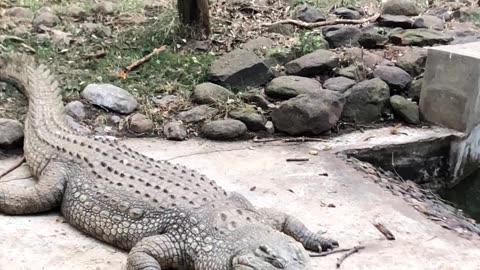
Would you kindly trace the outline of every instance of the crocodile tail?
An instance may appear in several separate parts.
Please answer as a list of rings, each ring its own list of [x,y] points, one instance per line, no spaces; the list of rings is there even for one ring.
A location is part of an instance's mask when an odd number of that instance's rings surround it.
[[[35,98],[48,98],[52,96],[52,94],[57,97],[60,93],[58,87],[58,83],[53,76],[50,71],[46,66],[36,64],[34,57],[26,54],[18,53],[12,53],[8,54],[0,55],[0,81],[3,81],[12,84],[28,98],[35,96]]]

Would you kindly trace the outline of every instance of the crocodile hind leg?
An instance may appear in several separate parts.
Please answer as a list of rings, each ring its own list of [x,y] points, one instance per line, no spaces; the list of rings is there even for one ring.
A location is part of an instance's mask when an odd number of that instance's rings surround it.
[[[162,235],[157,235],[144,238],[131,249],[128,256],[127,265],[127,270],[157,270],[174,268],[177,269],[182,263],[182,259],[180,253],[180,247],[174,239],[174,238],[167,234]]]
[[[292,237],[297,241],[301,243],[307,250],[318,252],[324,251],[335,248],[339,246],[338,242],[334,240],[322,237],[320,234],[313,232],[306,227],[301,221],[296,218],[292,216],[276,210],[264,208],[259,210],[263,217],[267,218],[267,222],[274,228]]]
[[[26,187],[19,187],[9,186],[7,182],[0,182],[0,213],[16,215],[24,214],[37,213],[49,210],[60,205],[62,198],[66,181],[66,174],[60,163],[49,163],[38,177],[37,182],[33,185]]]

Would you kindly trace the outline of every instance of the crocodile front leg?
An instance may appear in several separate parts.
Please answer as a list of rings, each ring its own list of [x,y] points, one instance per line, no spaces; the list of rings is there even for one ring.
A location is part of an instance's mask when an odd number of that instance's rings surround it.
[[[274,209],[263,208],[258,211],[266,218],[268,223],[274,228],[292,237],[299,242],[308,250],[319,252],[324,251],[335,248],[339,246],[338,242],[334,240],[325,238],[319,234],[313,232],[306,227],[301,221],[296,218],[292,216],[278,211]]]
[[[34,185],[26,187],[16,187],[8,186],[8,183],[4,183],[0,182],[0,212],[2,213],[15,215],[37,213],[49,210],[60,205],[64,191],[66,180],[66,173],[61,163],[52,162],[47,165],[38,178],[36,183]]]
[[[182,263],[182,259],[179,244],[173,237],[167,234],[157,235],[144,238],[133,247],[130,252],[127,261],[127,270],[157,270],[174,268],[177,269]]]

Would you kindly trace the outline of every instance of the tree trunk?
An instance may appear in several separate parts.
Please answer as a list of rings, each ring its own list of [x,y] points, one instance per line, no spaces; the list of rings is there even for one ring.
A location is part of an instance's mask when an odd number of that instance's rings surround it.
[[[209,5],[208,0],[177,0],[177,7],[181,24],[184,26],[191,27],[195,30],[199,30],[208,36],[210,35]]]

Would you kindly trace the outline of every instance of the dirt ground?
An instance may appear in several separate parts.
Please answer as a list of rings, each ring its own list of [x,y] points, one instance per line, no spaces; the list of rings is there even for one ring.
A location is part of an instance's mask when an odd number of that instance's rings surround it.
[[[315,231],[325,231],[328,236],[337,239],[343,248],[364,245],[365,249],[345,260],[341,269],[359,270],[364,269],[402,269],[469,270],[480,269],[480,242],[477,236],[467,239],[427,219],[402,199],[382,189],[372,181],[369,175],[359,172],[334,155],[335,148],[339,149],[352,142],[353,135],[345,135],[344,144],[338,138],[330,142],[294,144],[277,143],[260,145],[252,142],[223,143],[200,140],[173,142],[155,139],[128,139],[124,142],[134,149],[156,158],[183,164],[200,171],[218,182],[228,190],[241,192],[256,205],[276,208],[295,215]],[[0,215],[0,269],[84,269],[124,269],[127,253],[87,237],[66,224],[57,211],[46,214],[17,217]],[[334,269],[339,253],[325,257],[313,259],[315,269]],[[383,223],[396,237],[396,241],[388,241],[371,224],[378,221]],[[28,177],[25,166],[11,174],[5,180]],[[0,172],[15,161],[13,157],[0,162]],[[333,144],[333,151],[322,151],[317,155],[308,155],[314,149],[322,149]],[[286,162],[286,158],[297,158],[308,157],[308,162]],[[22,184],[21,181],[12,181],[12,185]],[[356,137],[371,136],[358,133]]]

